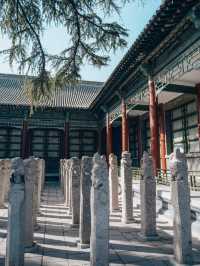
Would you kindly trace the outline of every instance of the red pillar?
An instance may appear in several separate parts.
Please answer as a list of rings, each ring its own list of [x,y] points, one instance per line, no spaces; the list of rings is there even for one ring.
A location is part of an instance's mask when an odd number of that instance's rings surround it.
[[[157,101],[155,85],[154,81],[150,79],[149,82],[149,117],[150,123],[151,141],[151,153],[153,162],[154,174],[155,175],[157,174],[157,170],[159,167],[160,156],[159,155],[159,147],[158,134],[159,130],[158,123],[157,109],[158,111],[157,105]]]
[[[65,121],[64,130],[64,158],[67,159],[69,158],[69,122],[67,121]]]
[[[28,146],[28,123],[26,119],[23,121],[22,130],[21,146],[21,157],[22,159],[26,159],[28,156],[27,152]]]
[[[200,141],[200,83],[196,85],[197,91],[197,107],[198,121],[198,133],[199,143]]]
[[[122,111],[122,152],[127,151],[129,151],[129,142],[128,125],[128,120],[126,110],[126,105],[124,99],[122,99],[122,107],[121,105]]]
[[[107,161],[109,158],[109,154],[113,153],[112,152],[112,124],[110,122],[109,115],[107,112],[107,115],[106,120],[107,118],[106,125],[106,149]]]
[[[159,129],[160,137],[160,153],[161,165],[161,169],[166,173],[167,168],[166,157],[165,159],[166,153],[166,133],[165,118],[165,114],[163,104],[161,104],[159,110],[159,123],[160,131]]]

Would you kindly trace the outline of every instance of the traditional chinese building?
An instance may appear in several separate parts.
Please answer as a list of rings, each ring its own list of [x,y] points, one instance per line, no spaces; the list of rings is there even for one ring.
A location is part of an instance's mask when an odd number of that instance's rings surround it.
[[[155,169],[167,170],[167,157],[175,147],[180,147],[187,155],[189,168],[193,170],[200,170],[200,21],[200,0],[165,0],[105,83],[91,82],[84,81],[74,87],[68,86],[59,91],[48,101],[41,102],[31,117],[29,115],[30,103],[25,95],[23,84],[24,77],[4,74],[0,75],[0,157],[7,157],[35,155],[46,159],[48,176],[58,174],[58,163],[60,158],[66,158],[74,156],[91,155],[97,151],[108,154],[112,152],[120,158],[121,151],[130,150],[134,166],[138,167],[143,150],[151,152]]]

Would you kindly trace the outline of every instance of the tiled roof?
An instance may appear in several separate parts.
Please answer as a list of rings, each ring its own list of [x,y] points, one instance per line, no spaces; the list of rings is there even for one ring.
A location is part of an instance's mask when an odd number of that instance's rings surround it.
[[[99,82],[85,81],[81,81],[81,82],[73,86],[68,85],[62,89],[55,91],[51,97],[40,102],[38,106],[49,107],[76,108],[81,109],[85,109],[90,107],[90,105],[100,92],[103,85],[103,83]],[[30,106],[30,100],[28,99],[24,85],[25,77],[20,75],[0,74],[0,104],[7,105],[11,105]]]

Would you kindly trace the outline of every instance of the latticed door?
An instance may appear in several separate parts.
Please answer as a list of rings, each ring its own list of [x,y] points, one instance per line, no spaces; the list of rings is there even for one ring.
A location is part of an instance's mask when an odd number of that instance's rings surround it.
[[[81,156],[93,156],[94,154],[97,150],[97,135],[96,131],[92,130],[71,130],[69,136],[69,149],[70,157],[76,157],[81,158]]]
[[[0,127],[0,158],[7,158],[20,157],[21,141],[21,130],[17,128],[2,127],[1,129]]]
[[[45,159],[46,165],[46,175],[48,176],[57,177],[59,172],[59,161],[62,156],[62,148],[61,144],[63,135],[61,130],[49,129],[35,129],[31,131],[31,154],[34,156]]]

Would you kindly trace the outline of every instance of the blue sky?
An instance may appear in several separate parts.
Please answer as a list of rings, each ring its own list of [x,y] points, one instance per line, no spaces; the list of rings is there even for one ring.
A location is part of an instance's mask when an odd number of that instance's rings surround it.
[[[82,79],[87,80],[106,81],[109,76],[117,65],[121,59],[148,22],[149,20],[158,8],[162,0],[144,0],[144,4],[143,6],[139,0],[134,0],[136,1],[132,1],[123,8],[120,18],[116,17],[113,17],[113,20],[117,20],[122,24],[129,30],[128,45],[126,49],[122,50],[119,49],[115,54],[112,53],[110,54],[111,60],[108,66],[99,69],[87,64],[83,66],[81,71]],[[51,53],[57,53],[63,49],[66,45],[67,39],[65,35],[63,35],[63,29],[58,29],[53,27],[48,29],[43,38],[43,42],[47,50]],[[4,59],[0,57],[0,73],[13,73],[17,74],[17,67],[15,66],[11,69],[8,63],[2,60]],[[0,36],[0,50],[4,49],[9,47],[9,40],[4,36]]]

